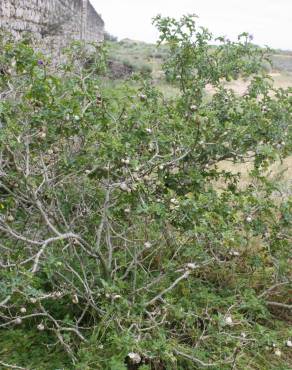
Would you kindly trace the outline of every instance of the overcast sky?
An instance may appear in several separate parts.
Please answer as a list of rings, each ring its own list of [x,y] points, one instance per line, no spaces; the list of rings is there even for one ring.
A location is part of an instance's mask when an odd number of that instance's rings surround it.
[[[292,0],[175,0],[91,0],[91,2],[102,16],[106,24],[106,30],[120,39],[125,38],[129,38],[142,41],[153,42],[157,41],[157,33],[152,24],[151,20],[155,15],[160,14],[167,16],[178,17],[184,14],[196,14],[200,17],[199,21],[201,25],[205,26],[218,36],[225,35],[233,40],[239,33],[247,31],[254,35],[254,42],[260,45],[268,45],[274,48],[288,49],[292,50]]]

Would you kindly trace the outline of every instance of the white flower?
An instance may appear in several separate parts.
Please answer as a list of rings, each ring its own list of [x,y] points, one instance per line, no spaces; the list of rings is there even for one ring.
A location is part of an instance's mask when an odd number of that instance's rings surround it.
[[[252,218],[253,217],[249,216],[247,217],[246,218],[246,222],[251,223],[252,222]]]
[[[7,221],[12,222],[14,221],[14,217],[12,215],[8,215],[7,217]]]
[[[147,249],[151,248],[152,244],[149,242],[145,242],[144,245],[145,248]]]
[[[37,325],[37,329],[40,331],[44,331],[45,328],[43,324],[41,323]]]
[[[112,296],[113,300],[114,300],[122,298],[122,296],[117,294],[115,294]]]
[[[146,128],[146,132],[150,134],[152,133],[152,129],[150,128]]]
[[[142,360],[140,355],[138,353],[130,352],[129,354],[128,352],[128,357],[131,361],[132,364],[137,364],[141,363]]]
[[[131,213],[131,209],[129,208],[127,208],[123,211],[128,214]]]
[[[22,323],[22,319],[20,318],[16,318],[15,321],[16,324],[19,325]]]
[[[197,106],[195,105],[191,105],[190,108],[191,111],[193,112],[197,111]]]
[[[55,152],[51,149],[48,150],[48,155],[53,155],[54,153]]]
[[[35,298],[30,298],[30,302],[33,304],[35,304],[37,301],[37,299]]]
[[[246,336],[246,333],[242,332],[241,335],[242,338],[246,338],[247,334]]]
[[[233,251],[233,250],[229,252],[230,255],[235,256],[240,256],[240,253],[237,251]]]
[[[231,326],[233,323],[232,317],[229,315],[227,317],[226,315],[224,322],[225,320],[225,324]]]
[[[287,340],[286,343],[287,348],[288,347],[292,347],[292,341],[291,340]]]
[[[276,356],[280,357],[282,354],[283,353],[279,350],[281,349],[276,349],[274,353]]]
[[[26,308],[25,307],[21,307],[20,312],[24,314],[27,312]]]
[[[127,165],[130,164],[130,160],[128,159],[122,159],[121,161],[122,163]]]
[[[173,198],[170,200],[171,203],[175,205],[179,204],[179,201],[177,199]]]
[[[80,117],[77,115],[75,115],[74,118],[77,122],[78,121],[80,120]]]
[[[188,269],[193,270],[197,268],[197,265],[194,263],[187,263],[186,266]]]
[[[164,165],[159,165],[159,169],[162,170],[164,169]]]

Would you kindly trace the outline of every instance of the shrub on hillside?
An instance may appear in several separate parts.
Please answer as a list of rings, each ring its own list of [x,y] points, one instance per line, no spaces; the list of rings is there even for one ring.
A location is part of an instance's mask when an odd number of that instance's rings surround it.
[[[101,49],[92,55],[89,63],[83,63],[88,51],[77,45],[68,51],[68,62],[53,73],[47,61],[33,51],[26,43],[1,40],[0,73],[0,237],[0,294],[1,366],[12,364],[32,368],[113,369],[191,369],[208,367],[216,369],[247,368],[286,369],[289,361],[289,329],[287,325],[291,303],[288,296],[291,231],[291,200],[273,196],[278,188],[263,175],[270,163],[291,153],[291,90],[275,90],[261,70],[263,52],[251,45],[245,33],[236,44],[221,39],[221,46],[210,52],[209,43],[213,37],[206,29],[197,29],[194,17],[183,17],[180,21],[158,17],[155,21],[161,33],[161,42],[168,44],[171,52],[165,68],[171,80],[179,84],[182,93],[176,99],[166,100],[149,79],[136,78],[136,85],[130,84],[108,87],[100,75],[105,63]],[[244,189],[239,187],[240,176],[218,169],[217,164],[223,160],[236,162],[253,161],[252,183]],[[238,96],[223,86],[222,80],[239,74],[252,76],[248,91],[244,96]],[[36,345],[48,355],[30,357],[11,344],[11,338],[18,339],[22,332],[32,348]],[[217,91],[209,100],[204,99],[206,84],[212,84]],[[214,184],[222,179],[227,187],[219,192]],[[64,360],[57,364],[61,352]],[[55,354],[54,363],[47,360]]]
[[[104,39],[105,41],[116,42],[118,41],[118,37],[117,37],[113,35],[108,32],[105,32],[104,37]]]

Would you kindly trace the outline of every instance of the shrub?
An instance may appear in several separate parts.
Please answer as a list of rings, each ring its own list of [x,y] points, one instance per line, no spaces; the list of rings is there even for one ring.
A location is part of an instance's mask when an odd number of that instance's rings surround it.
[[[116,42],[118,41],[118,37],[117,37],[113,35],[108,32],[105,32],[104,37],[104,39],[105,41]]]
[[[140,67],[140,71],[142,75],[142,76],[146,77],[151,75],[152,71],[152,70],[151,66],[147,65],[148,64],[144,64]]]
[[[157,17],[155,22],[161,33],[161,42],[168,44],[171,52],[165,68],[171,80],[180,86],[181,96],[167,101],[149,80],[136,77],[136,84],[107,87],[101,74],[104,66],[103,52],[99,49],[85,65],[81,46],[70,49],[67,63],[56,72],[51,71],[46,60],[31,49],[26,43],[1,40],[0,73],[0,120],[2,124],[0,135],[0,193],[1,268],[0,273],[0,327],[4,334],[22,331],[44,343],[58,342],[50,351],[63,352],[64,360],[60,367],[69,361],[73,369],[188,369],[210,367],[217,369],[285,368],[290,355],[284,344],[290,334],[285,322],[291,307],[288,302],[291,200],[275,198],[277,187],[263,175],[270,163],[291,153],[291,90],[275,90],[261,70],[264,53],[249,43],[248,35],[243,34],[236,44],[221,39],[222,45],[211,52],[209,46],[212,36],[206,29],[197,29],[194,17],[184,17],[180,20]],[[239,176],[218,169],[217,164],[223,160],[238,162],[254,160],[253,183],[243,190],[238,186]],[[252,76],[246,96],[237,96],[221,84],[224,78],[233,78],[236,73]],[[3,363],[19,361],[18,366],[36,366],[32,359],[21,356],[6,357],[4,351]],[[212,84],[217,91],[207,102],[203,97],[206,84]],[[219,193],[214,185],[217,180],[226,181],[226,188]],[[42,362],[36,368],[51,368]]]

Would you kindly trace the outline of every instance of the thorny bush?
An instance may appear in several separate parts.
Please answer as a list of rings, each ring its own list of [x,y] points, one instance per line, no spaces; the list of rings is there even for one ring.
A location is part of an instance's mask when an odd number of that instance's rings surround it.
[[[103,46],[97,46],[94,53],[77,44],[68,50],[66,62],[54,71],[47,60],[32,49],[26,41],[16,42],[6,37],[1,37],[0,76],[0,250],[0,328],[3,347],[7,336],[38,343],[44,354],[36,360],[13,348],[0,350],[2,367],[14,364],[36,369],[191,369],[208,367],[216,369],[287,369],[291,360],[291,334],[287,324],[291,310],[288,294],[289,282],[289,243],[291,239],[291,198],[279,193],[276,185],[264,176],[269,164],[291,154],[291,89],[275,89],[261,68],[267,52],[254,46],[248,34],[242,34],[236,43],[218,37],[216,47],[210,45],[215,39],[205,28],[198,28],[194,16],[187,16],[179,20],[157,17],[154,21],[161,34],[160,42],[168,46],[170,52],[165,67],[166,77],[182,91],[177,98],[166,100],[150,80],[141,78],[111,87],[104,74],[105,60]],[[254,166],[249,187],[239,187],[240,176],[219,169],[218,165],[223,159],[234,163],[252,161]],[[225,87],[225,81],[239,77],[249,78],[249,88],[242,97]],[[206,85],[212,85],[215,92],[212,96],[206,96]],[[218,180],[227,184],[218,192]]]

